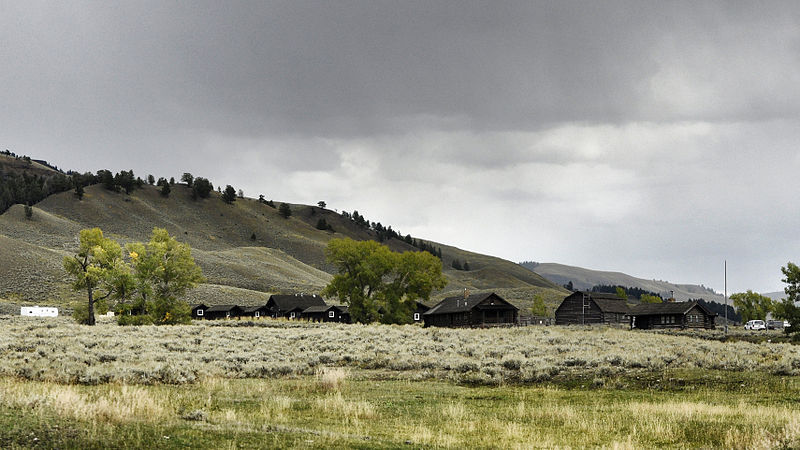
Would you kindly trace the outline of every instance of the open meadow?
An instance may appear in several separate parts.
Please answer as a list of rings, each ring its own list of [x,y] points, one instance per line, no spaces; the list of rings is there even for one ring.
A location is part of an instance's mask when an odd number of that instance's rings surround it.
[[[796,413],[800,400],[800,347],[785,343],[720,342],[712,339],[603,328],[529,327],[463,330],[401,326],[318,324],[269,320],[205,322],[184,326],[120,327],[108,321],[94,327],[78,326],[65,317],[52,320],[0,316],[0,442],[10,447],[246,447],[382,447],[504,448],[605,446],[627,448],[658,447],[793,448],[800,446],[800,421]]]

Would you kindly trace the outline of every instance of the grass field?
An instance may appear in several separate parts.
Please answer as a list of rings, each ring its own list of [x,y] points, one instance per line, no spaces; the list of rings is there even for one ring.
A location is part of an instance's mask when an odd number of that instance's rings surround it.
[[[672,373],[699,385],[654,389],[630,379],[628,388],[564,386],[553,382],[541,385],[467,386],[444,382],[383,379],[367,370],[341,373],[334,385],[324,379],[325,375],[234,380],[210,378],[191,385],[128,386],[113,383],[95,386],[76,386],[5,378],[0,381],[0,440],[8,446],[55,448],[157,448],[205,447],[214,448],[265,448],[269,447],[354,448],[529,448],[533,447],[696,448],[796,448],[800,443],[800,424],[796,413],[800,384],[796,378],[692,372]],[[708,376],[733,377],[739,387],[729,390],[730,384],[701,383]]]
[[[797,448],[800,444],[800,421],[796,412],[800,403],[800,356],[798,346],[782,343],[720,342],[707,337],[677,336],[603,328],[533,327],[479,330],[425,329],[415,326],[350,326],[265,320],[258,322],[211,322],[171,327],[119,327],[108,321],[96,327],[79,326],[64,318],[53,320],[0,316],[0,440],[4,447],[37,448],[275,448],[529,448],[533,447],[696,448]]]

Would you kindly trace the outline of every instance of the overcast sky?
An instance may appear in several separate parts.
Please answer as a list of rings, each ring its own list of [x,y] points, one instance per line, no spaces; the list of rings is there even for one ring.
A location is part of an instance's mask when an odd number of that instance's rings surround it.
[[[245,190],[246,196],[313,204],[322,199],[333,209],[358,212],[402,232],[511,260],[561,263],[723,289],[723,260],[728,260],[728,291],[782,291],[780,267],[790,261],[800,263],[800,210],[798,202],[800,151],[800,2],[784,2],[408,1],[207,1],[45,2],[0,0],[0,147],[79,171],[133,169],[137,175],[178,176],[185,171]]]

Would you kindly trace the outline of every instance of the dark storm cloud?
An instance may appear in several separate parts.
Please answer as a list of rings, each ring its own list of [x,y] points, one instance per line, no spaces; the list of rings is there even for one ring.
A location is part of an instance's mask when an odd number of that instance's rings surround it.
[[[795,146],[800,138],[800,8],[794,2],[594,2],[372,1],[14,2],[0,0],[0,114],[5,148],[81,170],[134,168],[138,174],[177,175],[185,171],[243,188],[248,195],[314,203],[323,197],[333,207],[359,210],[407,232],[514,259],[549,260],[670,279],[719,286],[710,264],[723,256],[752,262],[741,278],[742,288],[777,288],[778,266],[800,251],[795,232],[800,221],[789,211],[800,165]]]

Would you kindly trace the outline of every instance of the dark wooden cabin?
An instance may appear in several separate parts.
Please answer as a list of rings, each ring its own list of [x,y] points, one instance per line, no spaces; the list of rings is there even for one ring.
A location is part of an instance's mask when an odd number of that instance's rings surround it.
[[[275,318],[282,317],[292,319],[299,318],[305,309],[312,306],[327,306],[323,298],[319,295],[307,294],[296,294],[280,295],[276,294],[271,296],[266,305],[270,315]]]
[[[418,323],[422,322],[423,318],[423,314],[432,308],[420,302],[416,302],[416,306],[414,311],[412,314],[412,319],[414,323]]]
[[[300,318],[316,322],[346,322],[349,318],[349,314],[345,315],[341,307],[336,305],[314,305],[316,306],[311,306],[302,311]]]
[[[204,317],[209,320],[224,319],[228,319],[239,318],[242,314],[242,310],[239,306],[235,305],[215,305],[207,308],[204,312]]]
[[[446,298],[422,314],[425,326],[460,327],[473,327],[506,325],[517,324],[518,308],[494,293],[484,293],[465,296],[464,295]]]
[[[242,307],[242,317],[253,318],[258,318],[269,317],[269,311],[266,305],[261,305],[259,306],[254,306]]]
[[[208,307],[207,305],[203,304],[190,304],[191,311],[191,315],[192,319],[197,319],[197,320],[206,318],[204,314]]]
[[[621,299],[614,294],[591,292],[574,292],[564,299],[555,312],[555,325],[609,324],[628,324],[630,310],[626,300]]]
[[[680,329],[693,328],[714,329],[717,314],[712,312],[697,302],[692,301],[688,302],[672,302],[634,305],[631,309],[631,328],[644,329],[661,329],[676,328]]]

